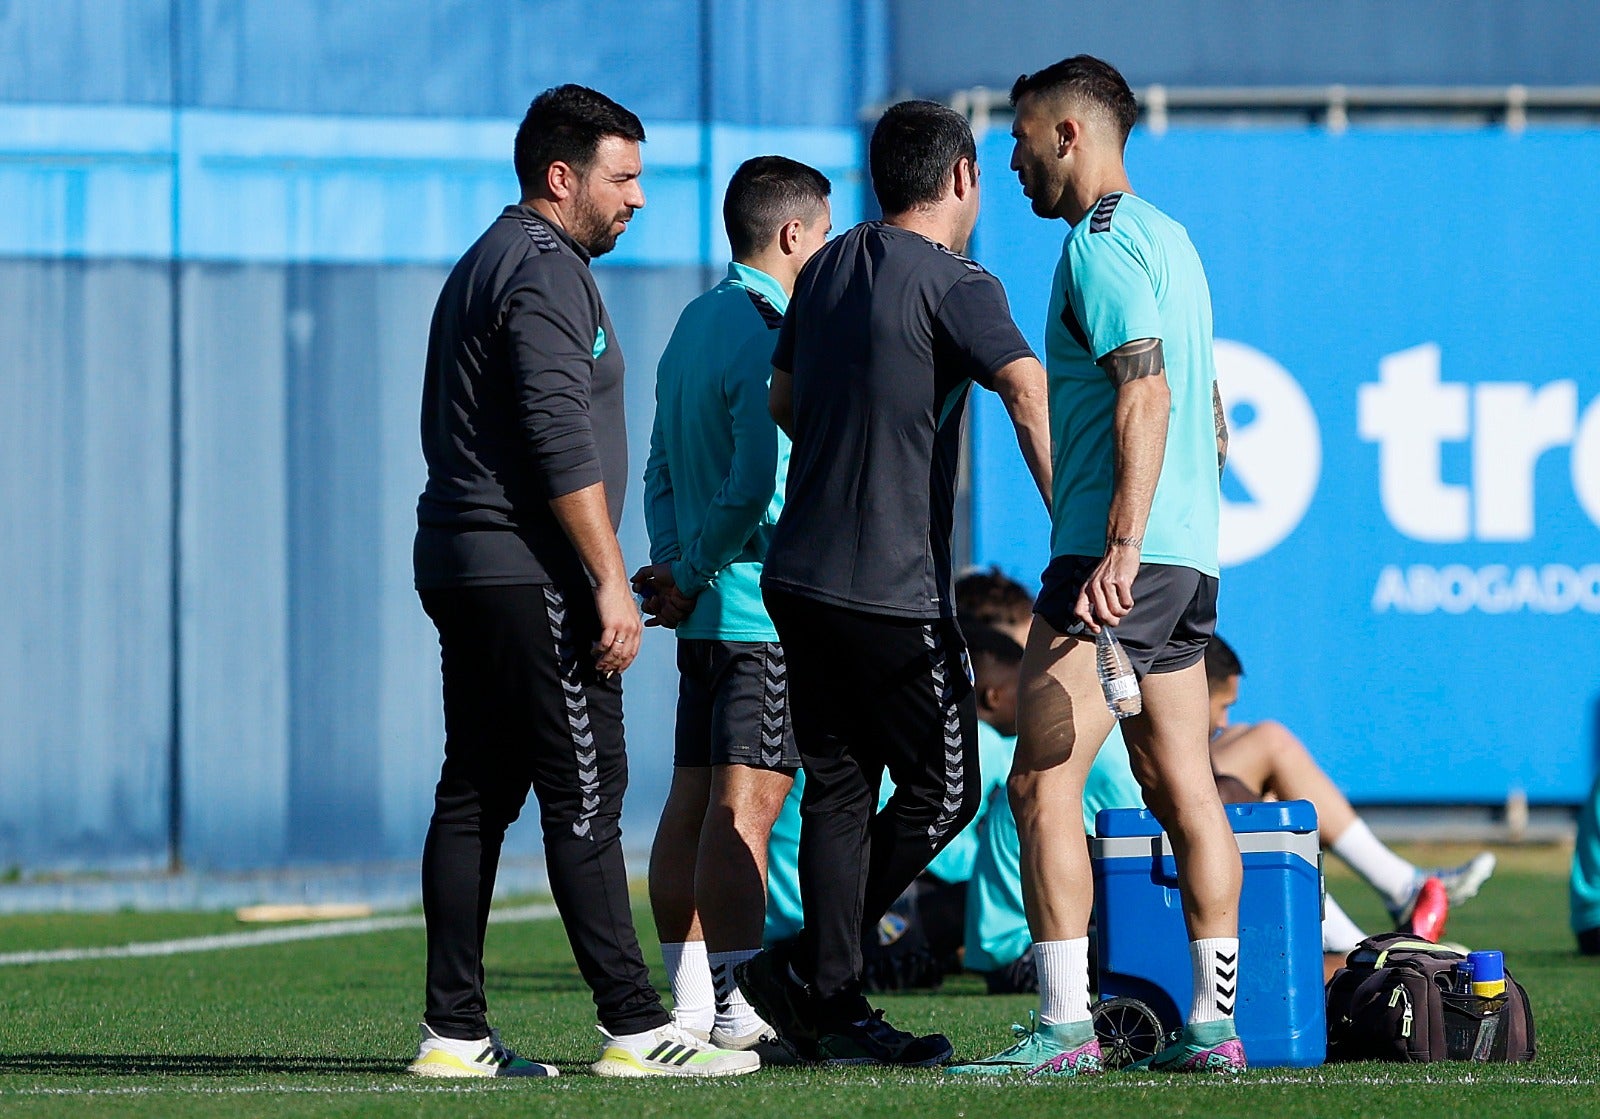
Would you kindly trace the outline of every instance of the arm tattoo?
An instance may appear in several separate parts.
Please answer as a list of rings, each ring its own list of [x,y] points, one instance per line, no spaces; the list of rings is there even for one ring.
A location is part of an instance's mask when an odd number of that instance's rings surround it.
[[[1142,549],[1142,536],[1109,536],[1106,542],[1107,549],[1118,546],[1124,546],[1138,549]]]
[[[1164,360],[1162,346],[1160,339],[1148,338],[1130,342],[1101,358],[1099,362],[1113,385],[1119,387],[1132,381],[1164,374]]]
[[[1222,473],[1226,463],[1229,440],[1229,434],[1225,412],[1220,396],[1219,388],[1214,381],[1213,388],[1214,422],[1216,437],[1219,477]]]

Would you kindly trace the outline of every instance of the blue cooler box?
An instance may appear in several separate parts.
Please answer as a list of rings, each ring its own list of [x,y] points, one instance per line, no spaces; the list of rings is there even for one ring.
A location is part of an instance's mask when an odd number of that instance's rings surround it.
[[[1240,848],[1244,872],[1240,914],[1240,980],[1235,1019],[1251,1066],[1317,1066],[1325,1061],[1326,1039],[1321,930],[1323,888],[1315,806],[1306,801],[1224,805]],[[1179,1028],[1187,1014],[1193,990],[1186,932],[1170,844],[1151,812],[1140,809],[1104,809],[1097,814],[1093,854],[1101,998],[1128,996],[1146,1002],[1169,1030]]]

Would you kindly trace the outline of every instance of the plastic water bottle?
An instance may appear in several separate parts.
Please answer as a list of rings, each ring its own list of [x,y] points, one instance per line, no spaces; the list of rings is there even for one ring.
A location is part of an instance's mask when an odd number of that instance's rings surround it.
[[[1120,720],[1139,714],[1142,709],[1142,698],[1138,681],[1126,651],[1108,626],[1102,624],[1096,637],[1096,665],[1105,700],[1111,712]]]

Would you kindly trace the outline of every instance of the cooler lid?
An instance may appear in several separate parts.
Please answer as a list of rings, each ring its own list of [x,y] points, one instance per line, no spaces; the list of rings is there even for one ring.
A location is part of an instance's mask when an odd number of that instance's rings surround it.
[[[1318,827],[1315,807],[1309,800],[1225,804],[1224,809],[1235,834],[1279,832],[1314,833]],[[1133,837],[1152,837],[1161,833],[1161,826],[1149,809],[1109,808],[1100,810],[1096,816],[1096,834],[1102,838]]]

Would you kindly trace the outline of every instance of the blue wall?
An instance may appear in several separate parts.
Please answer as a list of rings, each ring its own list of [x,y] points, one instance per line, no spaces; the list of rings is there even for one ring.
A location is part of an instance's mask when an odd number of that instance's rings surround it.
[[[860,215],[858,106],[881,97],[886,9],[878,3],[525,3],[97,2],[7,6],[0,15],[0,353],[7,366],[0,380],[0,579],[9,589],[0,630],[0,870],[166,866],[174,818],[183,862],[199,868],[417,856],[442,748],[436,639],[410,588],[410,541],[423,469],[415,431],[427,324],[445,270],[516,192],[510,157],[515,125],[532,94],[561,80],[591,81],[639,112],[646,122],[646,208],[597,272],[630,362],[629,436],[640,447],[648,439],[654,365],[679,310],[722,265],[721,186],[742,158],[776,150],[811,162],[834,178],[837,223]],[[671,770],[672,638],[655,630],[626,684],[634,782],[626,823],[634,846],[647,842]],[[647,554],[635,483],[621,534],[627,558],[642,563]],[[801,68],[773,45],[803,41],[815,55]],[[537,828],[516,829],[513,849],[537,849]]]
[[[1279,719],[1301,734],[1352,799],[1372,801],[1500,801],[1515,787],[1537,800],[1579,802],[1594,776],[1600,671],[1600,371],[1588,340],[1600,334],[1591,264],[1600,252],[1600,181],[1582,169],[1600,166],[1600,132],[1353,132],[1173,131],[1161,137],[1136,132],[1128,151],[1133,187],[1186,225],[1206,265],[1215,309],[1219,378],[1234,434],[1224,488],[1221,630],[1247,665],[1240,716]],[[985,397],[975,415],[975,556],[1035,581],[1049,550],[1043,519],[1014,495],[1029,491],[1004,415]],[[1005,282],[1020,321],[1037,342],[1065,224],[1040,222],[1009,182],[986,196],[976,252]],[[980,154],[993,174],[1009,158],[1010,138],[990,132]]]
[[[1113,61],[1132,83],[1205,86],[1326,84],[1429,85],[1592,85],[1600,78],[1593,44],[1600,40],[1600,6],[1580,0],[1344,0],[1137,0],[1121,3],[1091,3],[1080,0],[894,0],[893,87],[935,96],[979,85],[1006,91],[1019,73],[1035,71],[1063,57],[1085,51]]]

